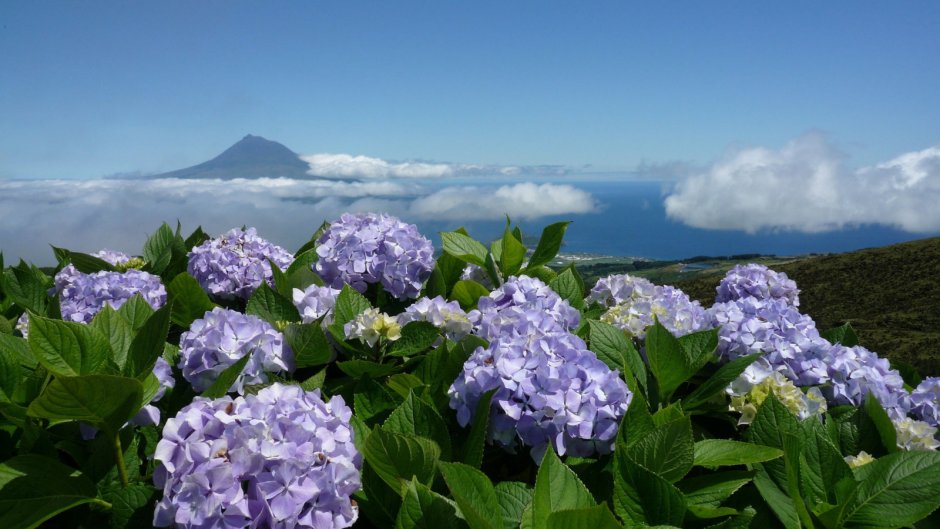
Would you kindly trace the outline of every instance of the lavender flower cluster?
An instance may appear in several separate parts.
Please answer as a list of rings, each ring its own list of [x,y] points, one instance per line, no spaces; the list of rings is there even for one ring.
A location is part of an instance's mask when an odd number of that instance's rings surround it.
[[[485,339],[493,341],[508,333],[513,333],[516,322],[536,313],[547,315],[549,320],[564,330],[569,331],[574,330],[580,322],[580,313],[541,280],[526,276],[513,276],[487,296],[479,298],[476,312],[472,311],[468,316],[474,325],[476,333]]]
[[[424,282],[429,278],[434,266],[432,242],[419,234],[416,225],[405,223],[393,216],[370,214],[344,214],[325,231],[318,241],[317,252],[319,258],[314,268],[327,284],[334,288],[342,288],[343,284],[348,284],[360,292],[364,292],[369,284],[381,284],[388,293],[399,300],[413,299],[418,296]]]
[[[251,357],[229,390],[243,395],[245,385],[263,384],[269,380],[268,372],[291,372],[294,368],[293,353],[284,341],[283,335],[266,322],[252,315],[247,315],[231,310],[218,307],[206,313],[203,318],[195,320],[188,331],[180,336],[180,355],[179,366],[185,379],[199,392],[207,390],[218,377],[220,373],[246,355]]]
[[[597,303],[610,309],[600,319],[625,331],[637,339],[643,339],[646,334],[646,329],[653,324],[655,318],[675,336],[682,336],[705,328],[706,324],[705,311],[698,302],[690,299],[684,292],[671,286],[658,286],[643,278],[623,274],[610,276],[600,279],[592,289],[587,298],[588,303]]]
[[[98,312],[106,305],[119,309],[125,302],[136,294],[140,294],[152,308],[158,309],[166,303],[167,293],[159,277],[139,270],[131,269],[124,272],[103,271],[90,274],[76,273],[67,279],[56,277],[56,284],[60,298],[60,309],[63,320],[85,323],[89,323]]]
[[[292,300],[300,315],[303,323],[308,324],[317,320],[323,318],[321,323],[324,328],[333,322],[333,309],[335,306],[337,297],[341,291],[327,286],[320,286],[313,284],[302,290],[294,288],[292,292]]]
[[[188,271],[211,296],[221,300],[246,299],[264,282],[274,285],[270,261],[283,271],[294,261],[293,255],[284,249],[258,236],[254,227],[246,229],[233,229],[216,238],[210,239],[195,247],[188,254]]]
[[[915,417],[925,422],[934,427],[940,427],[940,377],[926,377],[911,393],[911,414]]]
[[[479,312],[474,314],[477,333],[490,341],[488,347],[478,347],[464,364],[462,371],[448,390],[451,408],[456,409],[458,422],[464,427],[470,422],[482,395],[488,391],[495,390],[490,409],[491,417],[490,440],[512,451],[520,444],[531,447],[531,456],[538,462],[550,443],[559,454],[586,456],[611,452],[619,423],[633,397],[617,371],[612,371],[589,350],[581,339],[568,331],[578,324],[579,313],[536,278],[510,278],[500,289],[479,300]]]
[[[862,405],[867,395],[872,394],[886,410],[905,441],[898,446],[922,449],[933,445],[922,438],[936,422],[940,399],[940,383],[929,379],[913,393],[906,392],[900,372],[891,368],[887,360],[861,346],[848,347],[838,344],[833,345],[821,337],[812,319],[795,309],[798,302],[796,285],[784,275],[756,265],[737,267],[728,274],[719,289],[719,298],[730,297],[730,301],[719,301],[706,312],[710,325],[719,327],[719,354],[723,361],[754,353],[763,354],[762,358],[751,366],[727,390],[737,398],[771,375],[783,377],[797,386],[819,388],[829,405]],[[922,420],[910,423],[909,413]]]
[[[761,300],[770,299],[783,299],[789,304],[795,307],[799,306],[799,290],[795,282],[784,273],[776,272],[763,265],[753,264],[738,265],[731,269],[720,282],[717,288],[716,302],[721,303],[751,297]]]
[[[153,458],[159,463],[154,475],[154,484],[164,492],[155,509],[153,525],[192,528],[305,528],[328,529],[349,527],[358,519],[358,508],[349,496],[360,489],[361,456],[355,448],[350,423],[351,411],[340,395],[323,402],[319,390],[307,393],[297,386],[274,384],[253,395],[235,398],[225,397],[213,400],[198,397],[166,423]]]

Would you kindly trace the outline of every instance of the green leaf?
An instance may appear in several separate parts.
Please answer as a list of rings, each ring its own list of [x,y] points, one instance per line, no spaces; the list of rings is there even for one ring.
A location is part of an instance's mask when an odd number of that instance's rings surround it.
[[[718,344],[718,328],[715,328],[683,335],[678,340],[683,349],[685,356],[689,361],[689,369],[692,375],[696,373],[710,361],[714,359]]]
[[[643,467],[630,459],[618,445],[615,457],[613,504],[616,512],[626,522],[652,525],[665,524],[681,527],[687,507],[681,492],[673,485],[660,476]]]
[[[564,299],[568,301],[571,306],[579,309],[584,307],[584,294],[581,285],[572,268],[567,268],[557,275],[549,284],[550,288],[558,294]]]
[[[17,266],[2,271],[4,275],[4,287],[6,295],[21,307],[40,314],[45,313],[49,298],[47,292],[50,285],[50,279],[37,267],[29,265],[21,260]]]
[[[804,494],[811,506],[819,503],[838,504],[834,485],[847,478],[851,480],[853,476],[852,470],[845,461],[840,451],[829,437],[826,427],[818,420],[805,420],[800,424],[803,442],[802,450],[801,473],[803,478]]]
[[[483,244],[464,234],[456,232],[441,232],[442,246],[444,252],[458,259],[481,267],[485,266],[486,256],[488,252],[486,248]]]
[[[144,260],[148,263],[150,270],[159,275],[165,270],[170,263],[172,256],[172,247],[175,237],[172,229],[164,222],[153,235],[149,237],[145,243],[143,253]]]
[[[152,315],[155,311],[144,298],[138,292],[125,302],[116,312],[127,321],[133,331],[137,332]]]
[[[254,315],[262,319],[275,326],[280,322],[300,322],[300,317],[299,312],[290,299],[273,290],[266,282],[262,282],[258,288],[254,291],[248,301],[246,309],[246,314]]]
[[[866,397],[863,407],[864,412],[871,420],[875,427],[882,442],[884,449],[889,453],[895,452],[899,450],[897,446],[897,432],[892,421],[885,410],[875,396],[873,392],[869,392]]]
[[[504,231],[499,259],[500,269],[504,277],[509,277],[517,274],[521,268],[526,252],[526,248],[521,241],[514,236],[507,226]]]
[[[782,524],[787,529],[797,529],[801,527],[800,519],[793,501],[785,492],[780,489],[761,464],[758,464],[756,472],[753,479],[755,485],[760,493],[761,497],[767,504]]]
[[[698,466],[713,467],[742,465],[763,462],[782,457],[783,453],[780,449],[744,442],[722,439],[707,439],[694,443],[694,464]]]
[[[333,359],[333,351],[331,346],[318,322],[308,324],[290,323],[284,331],[284,338],[294,355],[295,364],[298,369],[326,364]]]
[[[153,313],[140,328],[133,340],[128,351],[126,367],[124,365],[123,374],[139,378],[151,373],[156,361],[164,352],[170,321],[172,302]]]
[[[412,480],[407,483],[403,500],[395,524],[395,529],[440,529],[454,526],[458,522],[456,509],[446,498],[434,492],[421,483]]]
[[[633,344],[620,329],[607,323],[594,320],[588,320],[590,332],[590,348],[598,357],[602,361],[612,369],[620,370],[631,375],[636,378],[642,388],[646,388],[647,380],[647,374],[645,364]],[[636,387],[629,378],[627,382],[628,386]]]
[[[335,364],[342,372],[353,378],[361,378],[365,376],[376,379],[395,373],[401,370],[401,366],[389,364],[382,364],[365,360],[356,359],[348,361],[338,362]]]
[[[109,263],[97,257],[83,253],[67,251],[68,253],[68,258],[72,265],[80,272],[87,274],[92,274],[101,271],[116,271],[115,267]]]
[[[348,285],[344,285],[341,291],[338,295],[334,309],[334,325],[341,327],[367,309],[372,308],[370,302],[361,294],[353,288]]]
[[[555,271],[545,266],[536,266],[534,267],[530,266],[525,269],[524,274],[534,278],[536,278],[547,284],[548,284],[558,275]]]
[[[404,400],[413,392],[429,405],[433,403],[428,398],[425,390],[426,384],[420,378],[410,373],[401,373],[390,376],[386,382],[386,387]]]
[[[648,403],[641,393],[635,393],[625,414],[620,424],[616,446],[624,450],[631,447],[644,438],[656,428],[649,410]]]
[[[441,331],[431,323],[424,321],[414,321],[406,324],[401,330],[401,337],[390,345],[387,356],[412,357],[429,350],[437,340],[441,338]]]
[[[37,527],[45,521],[62,512],[80,505],[96,501],[97,491],[93,483],[79,472],[52,459],[35,455],[21,455],[8,460],[0,465],[0,527],[26,529]]]
[[[688,505],[706,505],[717,506],[728,498],[738,490],[752,480],[753,471],[727,471],[723,472],[710,473],[705,475],[684,479],[676,484],[683,494]]]
[[[109,305],[105,305],[94,317],[89,326],[108,338],[112,354],[112,359],[119,368],[123,369],[127,361],[127,357],[134,335],[134,331],[129,322]]]
[[[499,529],[503,526],[503,522],[495,489],[487,476],[482,472],[465,464],[440,462],[438,465],[445,482],[465,519],[471,529]]]
[[[74,377],[57,377],[50,383],[39,397],[29,405],[28,414],[34,417],[48,419],[52,424],[69,421],[80,421],[101,429],[110,434],[116,432],[131,418],[138,412],[142,405],[143,387],[139,381],[133,378],[104,375],[86,375]]]
[[[308,241],[297,250],[294,254],[298,256],[312,250],[315,250],[318,244],[317,242],[320,238],[330,227],[330,223],[324,220]]]
[[[494,486],[503,520],[503,525],[504,529],[515,529],[519,527],[522,520],[523,513],[531,501],[534,491],[524,483],[511,481],[501,481]]]
[[[478,402],[470,426],[470,430],[463,447],[462,461],[478,469],[482,464],[484,449],[489,427],[490,410],[492,398],[496,391],[495,388],[484,393]]]
[[[796,417],[771,393],[766,398],[760,406],[754,419],[750,426],[746,436],[749,441],[766,446],[780,449],[784,449],[784,435],[798,433],[799,423]]]
[[[840,344],[846,347],[853,347],[859,344],[858,337],[850,323],[846,323],[839,327],[826,330],[820,333],[822,337],[834,344]]]
[[[311,248],[299,254],[296,254],[294,261],[290,264],[285,273],[289,277],[304,269],[312,271],[312,267],[315,265],[319,258],[319,257],[315,249]]]
[[[423,401],[416,398],[413,391],[391,414],[382,426],[385,431],[428,438],[438,444],[443,459],[449,460],[452,452],[450,435],[445,422],[435,409]]]
[[[253,353],[250,351],[237,361],[223,370],[209,388],[204,391],[200,396],[214,399],[219,398],[229,393]]]
[[[929,451],[894,452],[869,464],[871,468],[849,494],[847,501],[831,514],[827,513],[829,519],[835,518],[835,527],[895,527],[910,526],[940,507],[940,453]]]
[[[685,476],[693,466],[693,455],[694,445],[692,436],[691,423],[687,416],[679,420],[672,421],[655,428],[634,444],[625,449],[624,454],[633,461],[666,480],[673,483]]]
[[[188,251],[192,250],[192,248],[201,244],[212,237],[204,231],[201,226],[197,226],[197,228],[185,239],[184,244],[184,248]]]
[[[737,358],[725,364],[721,367],[709,378],[682,400],[684,409],[689,410],[695,409],[705,404],[713,397],[723,392],[725,388],[741,374],[749,365],[764,355],[757,353]]]
[[[109,342],[102,334],[88,325],[45,318],[32,313],[29,318],[28,342],[35,357],[47,370],[58,376],[75,376],[101,372],[105,370],[112,355]]]
[[[560,249],[565,232],[570,221],[565,221],[552,224],[544,228],[537,246],[529,260],[527,268],[533,268],[550,262],[557,254]]]
[[[481,297],[489,296],[490,291],[480,283],[472,280],[460,280],[454,286],[451,293],[451,299],[456,300],[464,310],[470,310],[476,307],[477,303]]]
[[[154,508],[153,504],[158,492],[155,488],[147,484],[139,483],[132,483],[127,487],[116,487],[105,497],[112,504],[111,515],[111,528],[118,529],[129,527],[144,527],[152,525]]]
[[[666,401],[679,386],[690,378],[710,359],[714,351],[714,347],[709,348],[712,342],[717,345],[717,330],[707,331],[680,340],[676,338],[664,327],[657,320],[647,331],[645,344],[647,356],[651,370],[656,378],[659,391],[660,400]],[[714,334],[713,340],[709,333]]]
[[[785,470],[787,478],[787,491],[793,503],[798,516],[803,526],[813,529],[814,525],[802,495],[801,485],[802,481],[801,468],[800,468],[802,444],[799,435],[792,433],[788,433],[783,436],[784,444],[784,458]]]
[[[617,520],[606,504],[601,504],[593,507],[565,510],[555,512],[550,515],[547,521],[547,529],[622,529],[623,527]]]
[[[193,321],[204,317],[205,313],[211,311],[215,306],[195,278],[187,273],[180,273],[166,287],[168,298],[168,302],[172,303],[171,321],[182,328],[189,328]]]
[[[573,471],[563,464],[549,443],[538,471],[532,503],[532,517],[534,529],[541,529],[547,527],[547,522],[551,513],[563,510],[589,507],[593,507],[596,503],[591,494]]]
[[[440,456],[440,450],[436,443],[426,438],[388,432],[381,428],[375,428],[364,442],[363,455],[378,476],[394,490],[400,491],[404,483],[414,477],[423,484],[430,485],[434,479],[436,465]]]
[[[323,368],[315,374],[303,381],[300,385],[303,390],[308,391],[312,391],[316,389],[320,389],[323,387],[326,377],[327,368]]]

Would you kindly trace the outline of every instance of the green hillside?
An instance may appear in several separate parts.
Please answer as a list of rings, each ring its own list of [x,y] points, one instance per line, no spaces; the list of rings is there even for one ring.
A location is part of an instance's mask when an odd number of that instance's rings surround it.
[[[931,238],[895,245],[841,254],[807,258],[769,266],[776,270],[786,272],[800,287],[801,311],[813,317],[819,329],[826,329],[850,322],[858,333],[861,344],[883,356],[912,364],[924,375],[940,376],[940,238]],[[677,281],[673,283],[707,306],[713,302],[716,287],[724,271],[720,267],[691,280]]]

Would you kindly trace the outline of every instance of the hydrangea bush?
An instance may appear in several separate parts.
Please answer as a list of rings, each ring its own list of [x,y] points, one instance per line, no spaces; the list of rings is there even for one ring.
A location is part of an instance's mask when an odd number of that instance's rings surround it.
[[[441,254],[415,226],[388,215],[359,213],[325,224],[294,254],[261,238],[253,228],[234,229],[215,239],[198,229],[187,237],[165,224],[146,240],[139,256],[104,250],[91,255],[55,248],[56,273],[23,263],[0,270],[0,527],[395,528],[742,527],[926,527],[936,525],[940,503],[940,378],[902,369],[860,344],[850,327],[823,331],[800,309],[797,285],[785,275],[758,265],[735,266],[718,285],[714,304],[704,307],[676,288],[620,273],[587,285],[574,266],[554,267],[568,222],[547,225],[534,248],[526,248],[521,229],[508,223],[501,238],[482,244],[462,229],[440,234]]]

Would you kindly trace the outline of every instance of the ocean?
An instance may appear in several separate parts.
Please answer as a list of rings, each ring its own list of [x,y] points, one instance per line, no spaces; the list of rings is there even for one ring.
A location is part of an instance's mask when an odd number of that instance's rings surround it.
[[[753,234],[731,230],[708,230],[689,227],[678,221],[667,218],[663,203],[663,183],[647,181],[618,182],[604,181],[600,182],[566,182],[592,193],[602,206],[595,213],[546,217],[533,221],[518,222],[527,238],[538,235],[544,226],[560,220],[573,220],[567,231],[562,252],[641,257],[666,260],[679,259],[701,255],[717,256],[754,253],[788,256],[816,253],[838,253],[936,236],[940,233],[911,233],[880,225],[864,225],[830,232],[809,234],[791,231],[766,231]],[[491,221],[476,221],[463,224],[476,239],[487,241],[500,237],[505,220],[495,219]],[[434,234],[438,231],[456,229],[456,224],[441,222],[418,222],[419,228],[434,240],[439,240]]]

